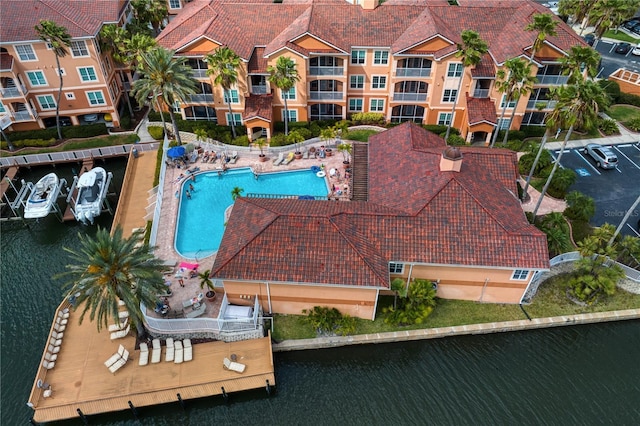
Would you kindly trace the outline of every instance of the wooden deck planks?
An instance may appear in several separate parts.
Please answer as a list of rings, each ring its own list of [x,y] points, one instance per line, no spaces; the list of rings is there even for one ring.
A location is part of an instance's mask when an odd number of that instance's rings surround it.
[[[162,361],[158,364],[138,365],[139,350],[135,350],[135,339],[132,335],[112,342],[106,329],[98,333],[94,324],[87,317],[82,325],[78,325],[79,314],[72,311],[55,367],[47,371],[43,381],[51,385],[53,393],[51,398],[43,398],[39,389],[34,388],[30,399],[35,411],[34,418],[35,422],[47,422],[77,417],[77,409],[88,415],[129,409],[128,401],[139,407],[176,402],[178,392],[184,400],[222,394],[222,386],[227,393],[265,387],[267,380],[275,386],[275,377],[270,338],[266,338],[229,343],[213,342],[193,345],[193,361],[180,364],[164,362],[164,345]],[[113,375],[104,365],[104,361],[117,351],[121,343],[130,353],[130,361]],[[223,369],[223,358],[236,354],[239,362],[246,364],[247,368],[243,374]]]

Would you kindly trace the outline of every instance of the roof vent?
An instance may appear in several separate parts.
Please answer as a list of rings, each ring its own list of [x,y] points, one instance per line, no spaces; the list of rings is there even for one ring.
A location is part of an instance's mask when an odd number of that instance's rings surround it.
[[[441,158],[440,165],[440,171],[451,171],[460,172],[463,158],[461,151],[457,148],[452,146],[448,146],[444,151]]]

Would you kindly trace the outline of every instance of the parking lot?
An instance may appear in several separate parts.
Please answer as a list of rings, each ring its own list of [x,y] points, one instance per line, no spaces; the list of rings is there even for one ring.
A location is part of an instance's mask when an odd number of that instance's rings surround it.
[[[617,227],[628,210],[640,194],[640,142],[635,143],[615,145],[610,147],[619,159],[617,168],[607,170],[598,168],[595,161],[587,154],[584,148],[566,149],[561,159],[561,166],[575,171],[578,176],[576,182],[569,190],[576,190],[595,199],[596,212],[591,221],[591,225],[598,226],[608,222]],[[621,233],[627,235],[640,236],[638,229],[638,223],[640,219],[640,208],[636,208]],[[560,151],[551,151],[552,157],[557,158]]]

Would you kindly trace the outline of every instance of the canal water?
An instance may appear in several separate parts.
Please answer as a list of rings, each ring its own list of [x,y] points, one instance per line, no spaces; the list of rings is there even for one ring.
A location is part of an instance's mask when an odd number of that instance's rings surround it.
[[[219,397],[187,402],[185,411],[177,404],[139,409],[140,422],[136,422],[130,411],[89,417],[90,425],[171,425],[256,424],[295,425],[312,423],[316,425],[575,425],[636,425],[640,423],[640,321],[625,322],[478,336],[455,337],[417,342],[365,346],[275,354],[277,389],[270,398],[263,389],[231,395],[227,404]],[[51,276],[63,270],[68,258],[61,247],[77,248],[77,233],[94,234],[95,227],[59,223],[50,217],[25,227],[20,223],[3,223],[0,231],[1,263],[1,425],[27,424],[32,412],[26,405],[54,311],[62,298],[61,284]],[[125,162],[111,161],[105,167],[113,172],[116,188],[120,188]],[[111,216],[104,213],[99,220],[102,226],[110,226]],[[31,176],[37,178],[49,171],[33,169]],[[57,168],[59,174],[71,173],[70,168]],[[60,422],[66,425],[82,424],[79,420]]]

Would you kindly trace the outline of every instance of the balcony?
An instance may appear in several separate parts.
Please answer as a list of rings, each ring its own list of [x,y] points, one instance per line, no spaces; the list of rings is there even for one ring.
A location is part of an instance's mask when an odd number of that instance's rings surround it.
[[[13,115],[14,121],[32,121],[36,119],[37,118],[37,114],[33,115],[28,111],[17,111],[19,112],[14,112]]]
[[[2,113],[0,116],[0,129],[4,130],[10,126],[12,122],[11,117],[9,114],[10,113]]]
[[[309,75],[314,76],[344,76],[344,67],[340,67],[334,66],[336,67],[326,66],[309,66]]]
[[[431,72],[431,68],[396,68],[396,77],[430,77]]]
[[[263,94],[267,94],[267,86],[265,85],[253,85],[251,89],[251,94],[259,95]]]
[[[311,91],[310,94],[310,99],[313,100],[342,100],[344,95],[343,92],[316,91]]]
[[[425,93],[412,93],[394,92],[393,97],[393,101],[401,102],[406,101],[421,101],[423,102],[427,100],[427,94]]]
[[[6,88],[0,88],[0,94],[2,94],[3,98],[7,99],[8,98],[13,98],[24,97],[27,93],[25,88],[22,84],[18,86]]]
[[[475,89],[473,93],[473,97],[476,98],[488,98],[489,96],[489,89]]]
[[[563,85],[567,83],[569,77],[562,75],[538,75],[536,77],[538,85]]]
[[[195,78],[208,78],[206,69],[192,69],[193,73],[192,76]]]
[[[552,109],[556,107],[557,101],[553,100],[537,100],[533,99],[528,101],[526,109],[529,110],[535,109],[538,110]]]
[[[213,95],[211,94],[193,94],[189,96],[189,102],[194,103],[200,103],[213,102],[214,100]]]

